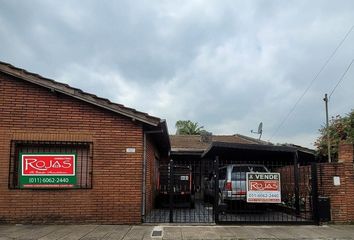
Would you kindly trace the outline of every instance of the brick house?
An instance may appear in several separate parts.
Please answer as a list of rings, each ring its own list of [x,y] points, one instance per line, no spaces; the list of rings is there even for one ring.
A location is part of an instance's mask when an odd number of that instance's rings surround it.
[[[242,135],[186,135],[168,135],[166,121],[82,91],[64,84],[51,80],[0,61],[0,223],[85,223],[108,224],[138,224],[157,213],[160,222],[168,222],[169,210],[154,209],[155,194],[158,194],[159,166],[167,163],[172,159],[175,165],[189,166],[192,174],[187,178],[190,182],[194,200],[199,202],[196,208],[181,210],[187,214],[175,216],[177,222],[195,221],[197,215],[201,222],[214,222],[211,203],[205,201],[204,190],[206,177],[222,164],[229,164],[241,161],[259,162],[281,173],[283,182],[289,185],[289,189],[284,188],[283,193],[291,194],[297,181],[299,200],[309,197],[307,190],[311,181],[311,163],[317,162],[313,151],[299,146],[278,146]],[[353,173],[354,149],[353,144],[346,144],[339,147],[339,163],[317,163],[318,193],[320,197],[329,197],[331,204],[331,218],[333,222],[350,223],[354,222],[353,199]],[[37,178],[24,178],[23,156],[47,156],[75,155],[75,182],[54,184],[46,182],[36,182]],[[313,219],[310,201],[302,206],[309,213],[308,218]],[[221,158],[218,167],[213,160],[216,153]],[[300,172],[300,179],[296,180],[294,176],[295,171]],[[334,183],[334,179],[340,179],[340,185]],[[273,217],[264,222],[274,221]],[[50,168],[56,165],[51,162]],[[199,206],[206,206],[204,210]]]
[[[170,145],[166,122],[160,119],[85,92],[12,66],[0,61],[0,219],[2,223],[43,223],[47,222],[66,223],[73,222],[77,223],[126,224],[140,223],[144,214],[151,209],[155,182],[154,174],[157,162],[168,157]],[[74,188],[56,189],[50,188],[22,188],[19,178],[19,156],[24,153],[32,154],[37,152],[46,153],[75,153],[77,157],[76,162],[76,183]]]

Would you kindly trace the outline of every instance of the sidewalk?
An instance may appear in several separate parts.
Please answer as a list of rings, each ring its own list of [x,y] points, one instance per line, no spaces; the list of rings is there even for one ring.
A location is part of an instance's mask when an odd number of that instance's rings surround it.
[[[186,226],[162,225],[158,226],[142,225],[136,225],[132,226],[124,225],[0,225],[0,240],[17,239],[38,239],[42,240],[63,239],[83,239],[87,240],[104,239],[124,240],[143,239],[177,239],[175,240],[184,239],[354,239],[354,225],[336,225],[314,226]],[[162,229],[162,237],[152,237],[153,229],[156,236]]]

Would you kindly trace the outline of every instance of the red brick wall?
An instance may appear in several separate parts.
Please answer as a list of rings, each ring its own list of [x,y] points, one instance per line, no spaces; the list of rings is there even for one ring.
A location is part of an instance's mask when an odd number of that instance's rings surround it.
[[[331,218],[333,223],[354,223],[354,163],[353,144],[341,144],[339,147],[339,155],[338,153],[339,162],[331,163],[321,163],[317,165],[318,173],[318,192],[320,197],[329,197],[331,206]],[[276,170],[281,173],[282,193],[283,201],[286,201],[294,192],[293,187],[295,181],[293,171],[294,171],[293,166],[285,166]],[[309,197],[310,196],[307,190],[310,189],[311,174],[311,170],[310,166],[300,166],[299,169],[300,174],[299,179],[299,190],[300,198]],[[334,186],[333,177],[340,177],[340,186]],[[307,204],[301,207],[301,211],[311,211],[311,206]],[[310,199],[306,199],[306,203],[310,203]]]
[[[146,209],[145,213],[148,214],[151,210],[153,207],[154,200],[155,196],[156,184],[156,173],[157,175],[156,166],[157,168],[155,161],[155,151],[156,153],[155,147],[151,138],[148,134],[147,136],[146,149],[146,159],[147,163],[146,170],[147,170],[146,175]]]
[[[130,119],[58,93],[54,93],[49,90],[8,76],[0,73],[0,222],[21,223],[63,222],[112,224],[135,223],[141,223],[141,192],[143,148],[143,132],[141,124]],[[8,189],[10,140],[34,140],[93,141],[93,189],[54,190],[30,190]],[[125,153],[128,147],[136,147],[136,153]]]
[[[343,144],[339,146],[339,151],[338,155],[339,161],[338,163],[322,163],[318,165],[318,172],[319,192],[320,196],[325,196],[330,198],[331,208],[331,213],[332,221],[338,223],[354,223],[354,177],[353,154],[353,144]],[[333,181],[334,176],[340,177],[340,186],[334,186]]]

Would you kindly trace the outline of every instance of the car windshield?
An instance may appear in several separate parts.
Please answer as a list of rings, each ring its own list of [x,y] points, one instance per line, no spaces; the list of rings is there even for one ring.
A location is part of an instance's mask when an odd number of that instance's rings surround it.
[[[246,180],[246,173],[249,172],[267,172],[267,170],[262,166],[235,166],[233,168],[231,176],[232,180]]]

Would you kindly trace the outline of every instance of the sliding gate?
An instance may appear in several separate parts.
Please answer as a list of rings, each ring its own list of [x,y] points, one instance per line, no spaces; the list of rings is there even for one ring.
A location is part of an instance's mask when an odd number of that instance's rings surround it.
[[[279,224],[283,223],[296,224],[312,224],[317,223],[317,175],[316,164],[305,165],[284,163],[274,161],[238,161],[224,160],[218,162],[219,169],[216,177],[219,183],[219,189],[216,198],[218,202],[215,214],[215,222],[225,224],[229,223],[252,224]]]
[[[200,159],[176,160],[172,161],[168,164],[159,167],[157,184],[152,207],[146,211],[143,221],[147,223],[213,223],[228,224],[232,223],[241,224],[279,224],[283,223],[298,224],[310,224],[317,223],[317,175],[316,164],[300,164],[296,162],[259,161],[221,160],[217,158],[213,160]],[[274,181],[264,179],[256,184],[259,198],[250,203],[247,194],[247,172],[253,173],[253,177],[272,174],[279,177],[278,184],[277,202],[269,202],[265,196],[270,193]]]

